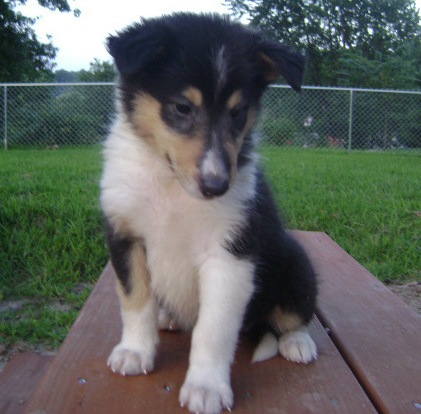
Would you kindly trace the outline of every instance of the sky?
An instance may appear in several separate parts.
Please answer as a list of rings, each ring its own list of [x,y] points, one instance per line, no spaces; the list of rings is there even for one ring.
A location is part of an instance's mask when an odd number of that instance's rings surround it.
[[[55,58],[56,69],[65,69],[71,71],[76,71],[89,68],[89,64],[95,59],[112,61],[104,46],[105,38],[110,34],[113,34],[142,17],[153,17],[178,11],[229,13],[228,8],[223,5],[223,0],[118,0],[111,2],[100,0],[68,0],[72,9],[80,9],[81,15],[75,18],[72,13],[61,13],[57,11],[53,12],[39,6],[37,0],[27,0],[27,4],[18,8],[25,16],[38,18],[34,28],[39,40],[46,42],[49,34],[54,45],[59,49]],[[417,0],[416,3],[419,10],[421,9],[421,0]]]
[[[223,4],[223,0],[118,0],[110,2],[102,0],[68,0],[72,9],[80,9],[81,15],[75,18],[72,13],[63,13],[56,11],[52,12],[38,5],[37,0],[28,0],[26,5],[16,8],[26,16],[39,18],[34,26],[38,39],[47,43],[47,35],[51,35],[53,45],[59,49],[55,61],[56,65],[55,69],[63,69],[71,71],[76,71],[89,68],[89,64],[95,59],[112,61],[105,48],[104,43],[107,36],[113,34],[143,17],[153,17],[178,11],[228,13],[228,9]]]

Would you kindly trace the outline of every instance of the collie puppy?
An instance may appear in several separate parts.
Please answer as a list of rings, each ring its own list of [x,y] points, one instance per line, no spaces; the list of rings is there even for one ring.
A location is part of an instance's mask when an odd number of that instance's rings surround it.
[[[101,206],[106,219],[111,260],[118,277],[117,288],[121,306],[122,338],[109,357],[108,364],[113,372],[123,375],[147,374],[153,370],[159,338],[159,329],[181,328],[192,331],[189,367],[179,395],[180,404],[194,413],[218,413],[233,406],[230,372],[240,331],[248,332],[259,339],[252,361],[259,361],[280,354],[291,361],[308,363],[317,357],[316,346],[306,330],[315,310],[316,284],[314,271],[304,251],[284,229],[258,161],[252,130],[259,112],[259,101],[268,85],[282,76],[295,91],[301,87],[304,63],[302,55],[226,18],[212,15],[174,14],[160,18],[144,20],[109,38],[107,45],[119,71],[119,85],[116,93],[118,114],[105,145],[105,163],[101,186]]]

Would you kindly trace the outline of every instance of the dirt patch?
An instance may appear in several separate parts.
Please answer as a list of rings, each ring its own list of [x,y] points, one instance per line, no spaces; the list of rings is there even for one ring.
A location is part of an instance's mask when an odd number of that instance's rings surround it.
[[[47,346],[43,345],[33,345],[23,342],[18,342],[12,345],[0,344],[0,373],[9,361],[10,361],[14,354],[18,353],[29,352],[34,352],[43,355],[55,355],[57,350]]]
[[[403,301],[415,311],[421,315],[421,282],[411,282],[413,283],[401,284],[387,284],[387,287],[400,297]]]
[[[71,290],[72,293],[79,296],[80,295],[86,291],[88,289],[92,289],[93,285],[90,283],[80,283],[73,288]]]
[[[64,312],[70,312],[72,309],[72,305],[68,303],[57,300],[55,300],[50,305],[49,303],[48,308],[53,311]]]
[[[10,311],[17,311],[21,309],[22,309],[25,304],[30,302],[30,300],[26,299],[22,299],[20,300],[16,300],[4,301],[0,303],[0,313]]]
[[[26,298],[0,301],[0,318],[4,313],[9,313],[13,316],[15,311],[17,315],[27,305],[46,305],[47,310],[63,313],[68,313],[74,309],[74,305],[63,300],[58,299],[49,301],[47,304],[40,299]],[[39,344],[35,345],[24,342],[19,342],[12,345],[0,342],[0,373],[7,363],[8,363],[15,353],[26,352],[34,352],[45,355],[55,354],[56,350],[50,346],[43,344]],[[80,283],[72,288],[70,292],[74,295],[78,296],[89,293],[93,286],[92,283]]]
[[[55,353],[56,351],[53,347],[43,344],[31,344],[21,341],[14,344],[0,343],[0,373],[6,365],[16,353],[29,352],[33,352],[45,355],[50,355]],[[7,300],[0,303],[0,315],[7,313],[13,315],[18,315],[25,305],[36,305],[40,303],[40,299],[36,299],[22,298],[24,299],[12,300]],[[66,313],[72,310],[72,305],[64,301],[55,300],[48,304],[48,309],[51,311],[61,312]]]

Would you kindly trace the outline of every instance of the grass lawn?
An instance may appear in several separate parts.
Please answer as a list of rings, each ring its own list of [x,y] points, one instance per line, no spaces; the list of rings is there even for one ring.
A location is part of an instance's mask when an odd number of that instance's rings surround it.
[[[107,254],[99,205],[99,193],[98,182],[101,170],[101,155],[99,147],[78,149],[61,149],[57,151],[37,150],[24,150],[0,151],[0,264],[0,299],[7,301],[11,299],[26,299],[13,305],[17,310],[10,309],[6,305],[0,315],[0,341],[9,342],[20,340],[37,343],[41,341],[57,347],[80,310],[107,259]]]
[[[47,344],[54,347],[61,342],[83,304],[107,260],[107,255],[98,198],[99,190],[98,183],[101,171],[101,152],[99,147],[87,148],[64,148],[56,151],[40,150],[22,150],[0,151],[0,301],[0,343],[8,344],[18,341]],[[290,228],[325,231],[381,280],[420,280],[420,188],[421,158],[418,154],[348,153],[323,150],[293,150],[282,148],[263,148],[262,157],[281,209],[287,212],[286,220]]]
[[[263,153],[264,162],[280,208],[285,211],[288,228],[322,231],[326,232],[341,246],[382,281],[410,281],[421,280],[421,254],[421,154],[354,152],[350,155],[346,152],[327,150],[288,151],[269,147]]]

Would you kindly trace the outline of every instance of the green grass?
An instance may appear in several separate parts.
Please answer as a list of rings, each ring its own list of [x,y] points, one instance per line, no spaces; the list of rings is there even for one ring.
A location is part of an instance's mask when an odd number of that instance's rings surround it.
[[[350,155],[346,152],[327,150],[292,151],[288,149],[266,148],[263,153],[267,171],[279,205],[286,213],[288,227],[293,228],[326,232],[340,245],[381,280],[386,281],[420,280],[421,226],[420,212],[421,190],[420,182],[421,170],[421,154],[406,154],[354,152]]]
[[[99,189],[98,184],[101,168],[100,148],[62,149],[56,151],[28,150],[0,151],[0,174],[1,178],[0,193],[0,299],[29,298],[28,302],[17,312],[0,312],[0,340],[7,343],[21,340],[37,343],[42,340],[54,346],[63,339],[106,262],[107,254],[99,205]],[[51,303],[59,298],[63,302],[71,305],[72,312],[62,312],[51,308]]]
[[[101,172],[101,150],[96,148],[64,148],[56,151],[38,150],[22,150],[0,151],[0,301],[26,299],[18,310],[0,310],[0,341],[7,344],[19,341],[56,346],[61,342],[83,304],[107,260],[107,253],[99,204],[99,179]],[[294,150],[283,148],[263,148],[262,157],[281,209],[285,210],[289,228],[325,231],[381,280],[420,280],[420,187],[419,183],[421,158],[418,154],[348,153],[323,150]],[[59,302],[65,304],[70,311],[65,311],[54,305]]]

